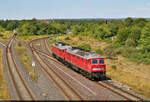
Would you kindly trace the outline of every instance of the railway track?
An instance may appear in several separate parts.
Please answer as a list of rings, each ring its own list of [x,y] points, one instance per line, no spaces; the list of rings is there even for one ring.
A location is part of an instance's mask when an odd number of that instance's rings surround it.
[[[109,90],[110,91],[116,94],[121,97],[122,97],[127,100],[131,100],[142,101],[143,99],[126,91],[123,90],[113,85],[108,82],[104,81],[100,81],[102,82],[94,82],[96,85],[97,83],[97,85]],[[41,55],[46,57],[58,63],[59,64],[63,65],[64,67],[64,65],[55,59],[51,56],[45,52],[35,49],[32,45],[31,49],[33,47],[34,51],[38,53],[38,54],[42,54]],[[46,41],[48,39],[46,38],[42,38],[38,39],[32,41],[35,42],[39,40],[44,40],[45,44],[45,49],[46,47],[47,51],[49,51],[49,54],[50,52],[51,54],[50,49]],[[30,43],[31,45],[31,42]]]
[[[6,46],[4,43],[0,42],[0,43],[3,47],[7,47]]]
[[[36,98],[34,94],[31,90],[26,82],[23,77],[22,74],[19,70],[19,69],[18,65],[17,65],[12,53],[12,48],[14,40],[15,42],[16,36],[15,34],[14,34],[11,39],[6,46],[6,56],[5,54],[6,60],[6,67],[8,71],[8,76],[10,80],[10,82],[12,85],[13,91],[14,93],[16,98],[14,99],[19,100],[35,100]]]
[[[126,91],[123,90],[113,85],[106,81],[102,81],[94,83],[96,84],[111,91],[120,96],[128,100],[131,100],[142,101],[143,99]]]
[[[47,77],[55,83],[55,84],[61,91],[64,95],[67,100],[82,100],[82,97],[68,84],[67,84],[63,78],[55,72],[56,71],[52,69],[50,65],[46,63],[45,59],[44,59],[39,55],[38,51],[34,48],[32,43],[30,41],[29,46],[32,51],[32,55],[33,54],[35,59],[40,66],[42,71],[44,72]]]

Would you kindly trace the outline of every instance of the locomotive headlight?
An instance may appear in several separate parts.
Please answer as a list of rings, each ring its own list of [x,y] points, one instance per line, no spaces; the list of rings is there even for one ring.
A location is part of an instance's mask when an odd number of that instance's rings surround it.
[[[93,70],[101,70],[101,68],[93,68]]]
[[[104,68],[93,68],[93,70],[104,70]]]

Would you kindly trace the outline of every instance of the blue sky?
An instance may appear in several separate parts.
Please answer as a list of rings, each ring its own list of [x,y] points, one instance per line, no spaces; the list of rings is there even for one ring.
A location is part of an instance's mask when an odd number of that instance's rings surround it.
[[[150,0],[0,0],[0,19],[33,19],[31,18],[44,19],[63,18],[117,18],[136,17],[150,17]]]

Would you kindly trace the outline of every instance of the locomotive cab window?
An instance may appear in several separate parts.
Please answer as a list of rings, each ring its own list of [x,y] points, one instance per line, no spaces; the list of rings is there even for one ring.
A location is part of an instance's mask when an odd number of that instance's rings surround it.
[[[98,61],[96,60],[92,60],[92,64],[98,64]]]
[[[100,59],[99,62],[99,64],[104,64],[104,60],[102,59]]]

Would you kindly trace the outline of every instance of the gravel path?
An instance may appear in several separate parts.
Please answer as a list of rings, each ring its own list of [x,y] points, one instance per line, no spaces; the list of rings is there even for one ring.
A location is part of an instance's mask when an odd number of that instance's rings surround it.
[[[42,93],[41,94],[46,97],[44,98],[47,100],[65,100],[65,97],[61,94],[59,90],[52,81],[47,78],[47,76],[45,76],[45,75],[40,69],[40,67],[36,61],[35,60],[36,65],[35,68],[36,73],[37,72],[39,77],[38,78],[38,82],[35,84],[40,88],[38,89],[42,90]],[[30,50],[30,48],[29,50],[26,46],[27,50],[27,52],[33,62],[34,59]]]
[[[24,78],[27,82],[30,88],[31,90],[32,88],[32,90],[36,95],[38,97],[35,97],[39,100],[45,100],[45,98],[40,94],[42,93],[40,89],[39,91],[39,88],[35,83],[31,77],[29,75],[24,67],[21,63],[14,49],[12,47],[12,52],[16,61],[16,62],[19,67],[20,71],[22,74]]]
[[[8,71],[7,70],[5,61],[7,60],[5,58],[6,54],[6,50],[0,43],[0,47],[2,50],[1,49],[3,56],[3,63],[4,73],[6,80],[7,86],[12,100],[14,100],[15,99],[15,95],[13,91],[12,86],[10,82],[10,80],[8,75]],[[2,42],[1,40],[0,42]],[[2,63],[2,62],[1,61],[1,63]]]
[[[2,54],[3,52],[3,64],[4,72],[6,80],[7,85],[10,95],[11,99],[14,100],[16,99],[16,94],[13,89],[11,82],[10,84],[10,79],[7,68],[6,63],[6,56],[5,58],[6,54],[6,49],[3,49]]]

